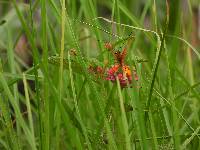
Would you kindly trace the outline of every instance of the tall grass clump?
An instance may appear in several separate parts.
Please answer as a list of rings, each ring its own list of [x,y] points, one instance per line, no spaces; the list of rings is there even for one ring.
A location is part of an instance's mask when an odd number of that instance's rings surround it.
[[[0,149],[101,149],[157,149],[200,149],[200,80],[199,76],[200,70],[200,41],[199,12],[200,5],[197,0],[190,1],[184,0],[177,0],[176,3],[168,0],[164,1],[148,0],[144,1],[134,0],[130,1],[126,0],[59,0],[37,0],[33,1],[15,0],[1,0],[0,5],[0,139]]]

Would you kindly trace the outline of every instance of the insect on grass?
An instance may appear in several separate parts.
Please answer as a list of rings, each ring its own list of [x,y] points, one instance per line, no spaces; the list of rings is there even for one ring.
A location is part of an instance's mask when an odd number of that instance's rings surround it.
[[[103,62],[98,60],[98,56],[97,58],[88,58],[84,57],[84,59],[87,65],[88,73],[90,73],[94,79],[94,81],[111,81],[112,83],[116,83],[118,77],[121,87],[123,88],[128,87],[129,84],[132,88],[131,84],[135,82],[132,81],[138,81],[139,78],[136,72],[136,70],[135,66],[126,63],[126,58],[130,44],[133,39],[133,37],[132,33],[127,37],[122,37],[118,35],[105,30],[101,28],[85,22],[79,21],[79,22],[91,27],[96,28],[111,36],[116,38],[114,41],[114,39],[108,42],[103,42],[105,51],[101,51],[99,55],[99,57],[103,53],[108,53],[112,54],[112,58],[104,60]],[[73,72],[82,73],[81,64],[80,64],[76,61],[76,57],[78,54],[74,48],[72,47],[70,50],[70,55],[72,55],[72,67],[75,71]],[[58,64],[59,66],[59,62],[60,61],[56,60],[61,58],[58,56],[54,56],[49,58],[49,62],[54,64]],[[141,59],[137,59],[138,63],[146,61],[146,60]],[[123,47],[121,51],[119,50],[118,45],[123,45]],[[64,64],[68,62],[66,58],[64,60]],[[96,40],[98,41],[96,42],[102,42],[100,41]],[[111,60],[114,59],[114,62]]]
[[[108,70],[107,73],[106,80],[109,80],[113,82],[116,82],[117,78],[119,79],[121,87],[126,87],[130,84],[132,83],[132,78],[133,74],[134,76],[135,81],[138,81],[138,77],[135,69],[135,67],[133,71],[131,71],[131,67],[125,63],[125,61],[127,53],[127,49],[125,46],[122,51],[117,50],[117,51],[114,50],[111,44],[107,43],[106,42],[105,46],[112,54],[115,60],[114,66],[113,64]]]
[[[114,63],[109,67],[105,66],[107,67],[94,66],[90,65],[89,67],[89,71],[95,73],[95,74],[99,74],[100,73],[103,80],[108,80],[113,82],[114,83],[116,82],[117,78],[119,79],[121,87],[126,87],[131,84],[132,84],[133,80],[132,79],[134,78],[136,82],[139,79],[137,74],[136,71],[135,67],[131,67],[131,66],[125,63],[126,59],[127,52],[128,46],[133,37],[131,32],[131,34],[128,37],[124,38],[119,36],[115,34],[105,30],[101,28],[88,23],[82,22],[83,23],[87,25],[91,26],[100,30],[106,33],[119,39],[117,42],[112,42],[114,41],[109,42],[105,42],[104,46],[107,51],[108,52],[112,53],[113,59],[114,57]],[[123,42],[123,46],[126,41],[127,41],[127,45],[121,50],[123,51],[117,50],[119,49],[115,50],[115,47]],[[103,76],[101,75],[104,74]]]

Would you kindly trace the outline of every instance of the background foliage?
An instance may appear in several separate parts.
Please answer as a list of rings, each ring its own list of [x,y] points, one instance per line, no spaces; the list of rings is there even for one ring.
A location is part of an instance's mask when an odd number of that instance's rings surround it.
[[[200,20],[199,11],[200,5],[198,0],[180,0],[172,1],[140,0],[62,0],[36,0],[32,1],[0,0],[0,121],[0,149],[131,149],[200,149],[200,93],[200,51]],[[139,78],[139,82],[133,81],[132,88],[128,87],[121,89],[119,82],[112,83],[88,71],[89,66],[99,66],[108,68],[115,63],[112,55],[104,46],[105,42],[110,42],[115,45],[115,49],[121,51],[123,47],[128,46],[128,54],[125,60],[126,64],[136,68]],[[137,60],[147,60],[141,63]]]

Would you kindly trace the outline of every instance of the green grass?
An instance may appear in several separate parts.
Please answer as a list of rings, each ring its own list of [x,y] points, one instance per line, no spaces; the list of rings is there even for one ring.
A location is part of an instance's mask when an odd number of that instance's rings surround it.
[[[134,0],[130,1],[126,0],[77,0],[60,1],[52,0],[48,1],[38,0],[26,4],[21,1],[12,0],[10,1],[0,1],[0,106],[0,149],[103,149],[180,149],[200,149],[200,80],[199,76],[200,72],[200,36],[196,34],[199,29],[195,21],[197,14],[194,10],[199,8],[198,0],[188,1],[184,4],[179,0],[175,3],[171,2],[150,0],[144,1]],[[125,88],[121,88],[119,79],[114,83],[103,78],[106,73],[92,73],[89,69],[99,66],[106,69],[115,64],[113,56],[103,45],[107,42],[111,42],[117,49],[122,50],[126,45],[129,53],[125,59],[125,64],[135,68],[139,79]],[[28,41],[20,40],[24,34]],[[34,63],[28,65],[27,60]],[[21,49],[16,49],[21,43]]]

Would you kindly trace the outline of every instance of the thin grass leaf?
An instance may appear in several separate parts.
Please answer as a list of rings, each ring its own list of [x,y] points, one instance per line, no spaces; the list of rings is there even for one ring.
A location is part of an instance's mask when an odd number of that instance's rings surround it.
[[[183,42],[192,49],[197,56],[200,61],[200,53],[196,50],[198,49],[196,49],[188,42],[184,39],[180,37],[172,35],[166,35],[166,37],[171,37],[179,40]]]
[[[117,79],[117,88],[118,86],[117,90],[118,88],[119,99],[121,114],[122,123],[125,136],[126,149],[129,150],[131,150],[130,141],[130,139],[128,129],[128,125],[127,121],[126,114],[124,106],[124,103],[122,95],[121,87],[119,81],[118,77]]]
[[[42,0],[41,0],[41,4],[42,26],[42,41],[43,57],[42,56],[43,60],[42,62],[45,70],[46,70],[47,74],[49,74],[48,56],[48,52],[47,37],[47,25],[48,21],[47,14],[47,10],[46,5],[47,5],[46,1]],[[42,96],[46,97],[44,99],[44,106],[45,112],[44,110],[45,122],[46,122],[44,126],[44,143],[44,149],[49,149],[50,147],[50,115],[49,117],[50,113],[49,106],[50,108],[49,93],[49,86],[48,82],[46,78],[45,77],[43,82],[44,86],[44,95]]]
[[[65,17],[66,19],[65,11],[66,7],[65,9],[65,0],[62,0],[61,3],[61,46],[60,55],[61,59],[60,57],[59,75],[59,82],[58,86],[59,92],[59,97],[58,101],[60,102],[62,101],[63,91],[63,66],[64,52],[65,44],[64,46],[65,40]],[[56,149],[59,149],[60,135],[61,131],[60,126],[61,119],[60,117],[60,113],[57,107],[56,111],[57,115],[56,120],[57,124],[56,131]]]
[[[0,70],[0,82],[5,91],[5,93],[9,99],[10,102],[14,109],[16,116],[17,121],[25,133],[25,134],[27,137],[27,139],[32,149],[36,149],[35,141],[34,140],[33,136],[30,131],[26,124],[24,119],[23,118],[18,105],[17,102],[14,97],[9,88],[5,79],[3,75],[2,70]]]
[[[85,137],[86,142],[88,147],[88,149],[92,149],[91,144],[89,140],[85,125],[84,124],[81,117],[78,106],[77,102],[77,98],[74,85],[74,81],[72,71],[71,65],[71,61],[69,51],[68,53],[69,67],[69,71],[70,75],[71,83],[72,90],[74,103],[76,112],[78,116],[79,121],[84,135]]]
[[[155,126],[153,118],[151,111],[148,112],[149,118],[149,120],[150,124],[153,137],[152,138],[154,146],[154,149],[156,150],[160,149],[158,147],[158,143],[157,139]]]
[[[23,72],[23,81],[25,93],[26,104],[28,115],[28,119],[31,133],[32,133],[34,140],[35,142],[34,127],[33,120],[31,108],[30,100],[28,91],[28,87],[25,75]]]

